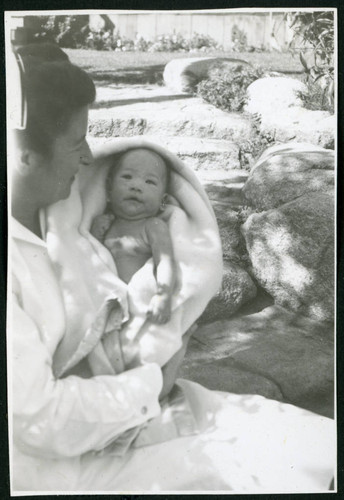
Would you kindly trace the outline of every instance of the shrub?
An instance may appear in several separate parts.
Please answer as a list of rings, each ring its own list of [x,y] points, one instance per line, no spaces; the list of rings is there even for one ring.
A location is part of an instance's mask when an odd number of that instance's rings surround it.
[[[218,44],[214,39],[207,35],[203,35],[196,33],[194,33],[190,40],[188,40],[187,44],[190,50],[220,49],[219,45]]]
[[[201,50],[220,49],[216,41],[210,37],[206,35],[201,35],[195,32],[190,39],[185,38],[182,34],[177,34],[159,35],[150,46],[148,50],[152,52],[173,52],[180,51]]]
[[[306,109],[315,110],[320,110],[329,111],[332,115],[334,112],[334,104],[333,99],[329,98],[328,93],[328,83],[325,82],[325,85],[323,89],[317,82],[307,81],[307,92],[298,92],[298,97],[303,101],[303,105]]]
[[[255,68],[247,65],[239,65],[235,67],[228,67],[222,65],[210,71],[208,78],[204,80],[197,85],[197,94],[207,102],[221,109],[229,111],[240,111],[246,102],[246,91],[248,86],[254,81],[263,75],[263,70],[259,68]]]
[[[79,15],[75,16],[31,16],[32,32],[33,39],[43,39],[55,42],[60,46],[66,48],[82,48],[100,50],[133,51],[170,52],[198,50],[205,51],[213,49],[221,50],[221,48],[214,39],[207,35],[202,35],[195,32],[191,38],[186,38],[180,34],[166,34],[157,36],[153,41],[144,39],[142,36],[138,35],[135,40],[131,40],[120,35],[119,31],[105,30],[93,31],[89,28],[87,15]]]
[[[244,31],[240,29],[239,29],[237,25],[233,25],[231,33],[232,47],[233,51],[241,52],[245,52],[248,48],[247,43],[247,37]]]
[[[76,16],[31,16],[35,21],[35,28],[33,36],[35,39],[39,39],[51,41],[55,41],[60,46],[66,48],[75,48],[84,45],[89,31],[88,26],[88,16],[82,15],[78,15]]]
[[[149,48],[149,51],[154,52],[173,52],[183,50],[188,50],[187,42],[182,35],[178,34],[168,34],[166,35],[161,35],[157,36],[152,44]]]
[[[299,38],[305,49],[311,49],[311,58],[307,57],[306,50],[300,52],[300,60],[305,70],[308,88],[308,92],[302,96],[305,106],[311,109],[318,109],[333,110],[334,106],[334,15],[333,11],[322,11],[320,12],[296,12],[291,15],[291,26],[294,30],[294,39]]]

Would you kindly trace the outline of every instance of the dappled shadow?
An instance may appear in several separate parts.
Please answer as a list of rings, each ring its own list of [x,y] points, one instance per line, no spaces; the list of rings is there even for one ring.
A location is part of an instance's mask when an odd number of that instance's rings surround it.
[[[164,95],[158,96],[142,97],[122,99],[106,100],[107,101],[96,102],[92,105],[92,109],[97,109],[108,108],[125,105],[129,105],[139,103],[152,102],[156,102],[173,101],[185,99],[193,97],[193,94],[177,94],[175,95]]]
[[[112,71],[110,66],[106,71],[98,70],[93,72],[90,66],[84,68],[88,73],[96,84],[104,86],[115,83],[116,84],[122,83],[129,84],[144,84],[151,83],[159,84],[163,82],[163,73],[165,64],[157,64],[159,65],[139,66],[133,66],[113,69]]]

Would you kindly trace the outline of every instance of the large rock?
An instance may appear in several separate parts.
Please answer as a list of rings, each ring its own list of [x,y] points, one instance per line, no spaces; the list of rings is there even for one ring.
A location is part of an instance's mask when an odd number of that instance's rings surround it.
[[[333,320],[334,308],[334,201],[332,195],[323,193],[308,193],[297,199],[272,210],[258,214],[252,214],[241,228],[245,238],[254,276],[264,289],[274,297],[276,303],[301,314],[308,315],[319,320]]]
[[[200,327],[194,334],[190,341],[184,362],[181,368],[180,376],[196,381],[211,389],[220,390],[243,394],[257,394],[294,404],[333,418],[334,380],[334,334],[333,327],[327,323],[320,323],[290,312],[278,306],[271,306],[258,313],[237,317],[224,321],[219,321]]]
[[[251,300],[256,296],[257,291],[252,279],[246,271],[236,264],[225,262],[221,290],[215,295],[198,321],[199,324],[208,323],[216,320],[228,318],[234,314],[242,305]]]
[[[172,90],[179,92],[193,92],[199,82],[207,77],[211,69],[220,64],[226,65],[226,67],[236,67],[250,64],[243,60],[230,58],[206,57],[201,58],[191,58],[175,59],[169,62],[165,67],[163,75],[165,84]]]
[[[242,236],[240,230],[240,221],[237,212],[229,208],[227,205],[215,202],[211,199],[219,228],[222,245],[223,255],[224,260],[233,263],[241,264],[241,259],[243,250],[242,245]]]
[[[334,143],[336,127],[336,118],[327,111],[315,111],[299,107],[291,107],[282,112],[273,112],[265,113],[262,117],[260,128],[261,133],[272,135],[276,141],[283,142],[287,142],[293,140],[304,141],[327,148],[334,148]]]
[[[295,79],[283,77],[267,77],[255,81],[247,88],[248,99],[245,110],[252,114],[258,114],[261,120],[260,129],[261,133],[273,135],[276,141],[285,142],[292,140],[305,141],[325,147],[334,147],[334,141],[336,126],[336,118],[328,112],[319,110],[315,111],[303,108],[303,103],[298,94],[301,92],[305,93],[308,89],[303,83]]]
[[[288,108],[294,106],[302,106],[302,101],[298,94],[298,93],[307,91],[306,85],[300,81],[289,77],[265,77],[257,80],[248,86],[247,91],[247,103],[245,107],[246,111],[252,114],[259,114],[263,117],[269,112],[278,113],[279,110]],[[279,120],[282,116],[278,116]]]
[[[247,204],[259,210],[266,210],[277,207],[310,192],[328,192],[334,189],[334,152],[307,144],[290,144],[286,145],[270,148],[260,159],[251,171],[248,179],[243,188],[243,194]]]
[[[204,313],[198,321],[200,323],[206,323],[223,318],[228,318],[234,314],[243,305],[251,300],[256,296],[257,290],[252,278],[244,268],[247,262],[245,258],[247,256],[242,235],[240,231],[240,221],[237,212],[231,209],[224,203],[212,201],[219,228],[222,244],[224,263],[224,269],[221,289],[210,302]]]

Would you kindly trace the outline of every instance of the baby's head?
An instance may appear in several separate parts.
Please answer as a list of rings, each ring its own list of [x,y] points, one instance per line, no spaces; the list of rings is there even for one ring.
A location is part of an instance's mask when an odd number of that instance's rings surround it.
[[[116,163],[110,170],[107,182],[107,191],[109,204],[113,213],[119,217],[130,220],[137,220],[157,215],[164,205],[167,194],[167,190],[169,178],[169,170],[164,160],[156,153],[148,149],[141,148],[131,150],[123,154]]]

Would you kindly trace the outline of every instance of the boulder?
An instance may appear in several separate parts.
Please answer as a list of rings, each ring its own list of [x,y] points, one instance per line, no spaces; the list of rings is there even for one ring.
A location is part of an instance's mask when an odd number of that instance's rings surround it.
[[[260,114],[263,118],[267,112],[271,112],[275,113],[279,110],[295,106],[302,106],[302,101],[300,97],[298,97],[298,93],[307,91],[306,85],[300,81],[289,77],[265,77],[257,80],[248,86],[247,91],[247,103],[244,110],[252,114]],[[277,118],[281,118],[279,114]]]
[[[223,255],[224,261],[240,264],[243,250],[242,245],[243,239],[240,230],[240,222],[237,211],[232,210],[227,206],[221,203],[217,203],[211,198],[210,198],[212,202],[217,221],[219,228],[222,245]]]
[[[316,322],[275,305],[251,315],[238,315],[233,318],[204,325],[197,329],[190,341],[186,355],[179,375],[194,381],[214,390],[220,390],[243,394],[257,394],[294,404],[329,417],[333,417],[334,381],[334,328],[328,323]]]
[[[300,141],[304,141],[327,148],[333,148],[336,128],[335,121],[335,117],[326,111],[315,111],[299,107],[292,107],[280,112],[272,111],[267,112],[262,116],[260,128],[261,133],[272,135],[277,142],[285,142],[293,140]]]
[[[334,163],[335,159],[333,151],[305,144],[290,144],[271,148],[264,154],[251,171],[248,179],[243,188],[243,196],[248,205],[259,210],[266,210],[277,207],[310,192],[326,192],[334,190]]]
[[[334,312],[334,199],[332,194],[312,192],[274,209],[257,214],[252,214],[246,221],[242,229],[252,267],[252,272],[260,285],[274,298],[276,303],[301,314],[309,316],[319,320],[332,320]]]
[[[206,309],[198,321],[199,324],[207,323],[224,318],[228,318],[234,314],[241,306],[252,299],[256,296],[257,291],[252,279],[246,271],[239,266],[235,264],[225,262],[221,289],[213,298],[208,305]]]
[[[295,79],[283,77],[267,77],[255,81],[247,88],[248,99],[245,109],[248,113],[259,115],[261,120],[260,127],[260,132],[266,134],[271,134],[276,141],[285,142],[293,140],[310,142],[325,147],[334,147],[334,141],[336,126],[336,122],[335,117],[326,111],[304,109],[302,99],[298,96],[298,92],[307,93],[307,87],[301,82]]]
[[[243,60],[232,58],[205,57],[201,58],[187,58],[175,59],[166,64],[163,76],[165,85],[177,92],[194,92],[197,84],[208,76],[210,70],[216,66],[224,64],[231,67],[236,67],[240,65],[246,65],[250,64]]]

